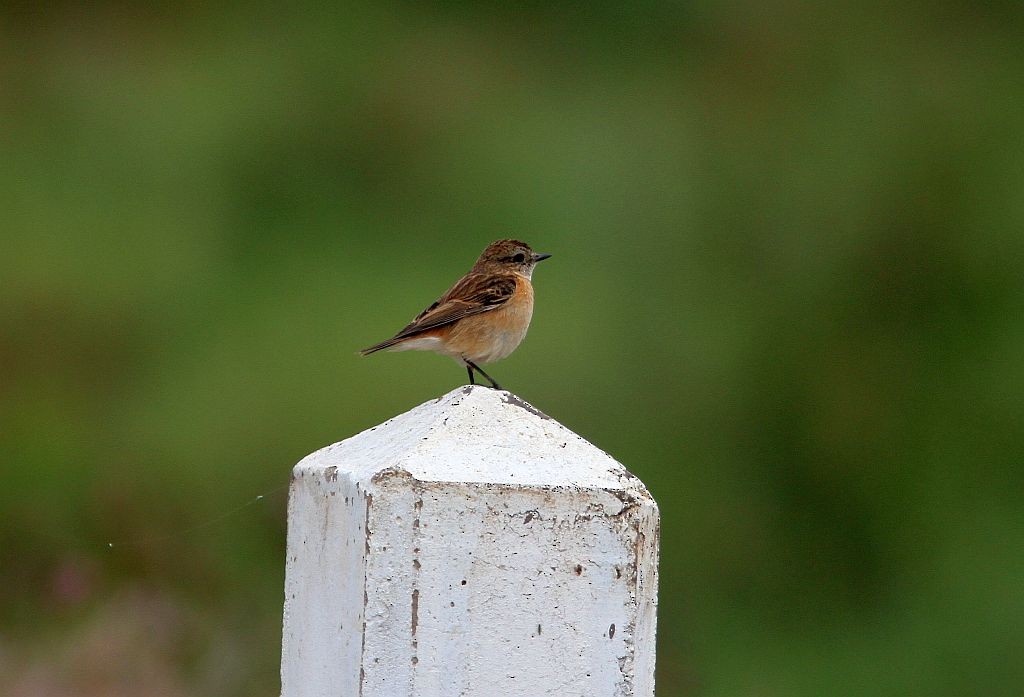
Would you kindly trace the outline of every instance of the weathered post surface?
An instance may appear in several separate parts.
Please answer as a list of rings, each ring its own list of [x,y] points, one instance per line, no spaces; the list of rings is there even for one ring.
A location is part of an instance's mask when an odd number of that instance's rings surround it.
[[[466,386],[307,457],[294,468],[289,504],[282,668],[282,697],[653,697],[654,691],[655,636],[659,513],[643,483],[607,454],[508,392]]]

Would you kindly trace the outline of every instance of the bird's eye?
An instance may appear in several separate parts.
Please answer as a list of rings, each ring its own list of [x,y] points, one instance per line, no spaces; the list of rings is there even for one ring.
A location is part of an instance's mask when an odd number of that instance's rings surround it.
[[[512,258],[513,262],[518,263],[523,263],[525,260],[525,255],[522,253],[516,253]]]

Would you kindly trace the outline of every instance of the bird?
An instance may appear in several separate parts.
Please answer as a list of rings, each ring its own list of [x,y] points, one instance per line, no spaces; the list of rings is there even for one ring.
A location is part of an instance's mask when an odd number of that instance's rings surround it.
[[[514,351],[526,335],[533,314],[534,296],[531,278],[536,264],[552,256],[535,252],[524,242],[512,239],[501,239],[487,246],[469,272],[391,338],[359,351],[364,357],[379,351],[428,350],[450,357],[466,367],[471,385],[475,383],[475,372],[487,380],[495,390],[503,388],[479,366],[503,359]]]

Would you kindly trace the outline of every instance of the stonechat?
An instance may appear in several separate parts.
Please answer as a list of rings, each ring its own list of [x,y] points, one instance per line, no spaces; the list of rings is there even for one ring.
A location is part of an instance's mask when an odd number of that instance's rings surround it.
[[[429,350],[452,358],[466,367],[471,384],[475,384],[474,371],[487,379],[495,389],[502,389],[480,366],[506,357],[515,350],[525,336],[532,317],[534,296],[531,280],[535,265],[552,255],[535,253],[525,242],[507,239],[494,242],[486,248],[469,272],[393,337],[361,351],[362,356],[382,350]]]

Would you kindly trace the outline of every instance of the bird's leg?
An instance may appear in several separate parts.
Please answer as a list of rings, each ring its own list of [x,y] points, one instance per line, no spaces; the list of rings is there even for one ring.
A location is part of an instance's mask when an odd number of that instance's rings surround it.
[[[489,381],[493,389],[501,390],[502,389],[499,384],[477,365],[468,359],[464,359],[466,362],[471,374],[472,379],[472,371],[474,370]]]
[[[475,386],[475,378],[473,369],[472,365],[467,362],[466,368],[469,376],[470,384]]]

